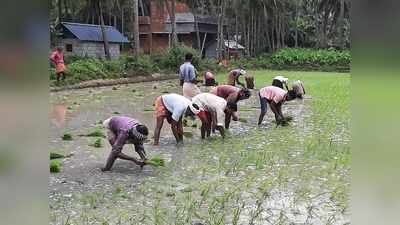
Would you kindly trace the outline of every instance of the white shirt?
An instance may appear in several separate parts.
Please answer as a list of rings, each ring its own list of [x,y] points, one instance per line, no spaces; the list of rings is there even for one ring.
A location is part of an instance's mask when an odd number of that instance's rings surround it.
[[[171,93],[173,94],[167,94],[162,96],[162,99],[164,104],[168,111],[172,113],[172,119],[178,122],[185,112],[188,107],[191,103],[191,101],[183,96],[181,95],[175,94]]]
[[[192,98],[192,102],[196,104],[202,109],[206,111],[211,112],[211,111],[216,112],[217,116],[217,125],[219,126],[223,126],[225,119],[225,113],[224,111],[227,105],[227,101],[224,99],[213,94],[209,93],[201,93],[203,94],[199,94]]]
[[[288,79],[288,78],[281,76],[277,76],[273,79],[281,81],[283,83],[287,83]]]

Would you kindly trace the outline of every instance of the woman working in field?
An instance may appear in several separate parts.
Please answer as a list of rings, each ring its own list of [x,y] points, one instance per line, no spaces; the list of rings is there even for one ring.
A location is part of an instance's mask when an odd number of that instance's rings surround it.
[[[261,89],[260,90],[259,95],[261,108],[261,112],[259,118],[258,124],[259,126],[262,122],[264,117],[267,111],[267,108],[268,104],[271,108],[271,109],[275,116],[275,118],[277,125],[284,125],[285,123],[285,119],[282,113],[282,106],[285,101],[290,101],[296,98],[296,93],[292,90],[286,91],[278,87],[272,86],[268,86]]]
[[[201,93],[200,89],[196,86],[197,82],[196,70],[192,63],[191,64],[193,56],[190,52],[185,55],[185,63],[180,66],[180,83],[183,87],[183,96],[184,96],[190,100],[190,99],[196,95]]]

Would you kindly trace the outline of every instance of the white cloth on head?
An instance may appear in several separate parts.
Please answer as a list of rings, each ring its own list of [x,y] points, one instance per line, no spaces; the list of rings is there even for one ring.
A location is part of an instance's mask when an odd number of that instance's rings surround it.
[[[106,130],[107,139],[110,140],[114,140],[116,139],[116,135],[110,128],[109,124],[112,118],[112,117],[109,118],[103,121],[103,125]]]
[[[282,82],[285,83],[288,81],[288,78],[281,76],[277,76],[273,79],[278,80]]]
[[[191,103],[191,101],[183,96],[181,95],[176,94],[172,93],[173,94],[166,94],[162,96],[162,99],[165,106],[170,113],[172,113],[172,119],[178,122],[185,112],[187,108]]]
[[[245,70],[241,69],[240,72],[240,74],[245,75],[247,72]]]
[[[227,101],[224,99],[213,94],[209,93],[202,93],[193,97],[192,102],[196,104],[202,109],[209,112],[214,111],[217,115],[217,125],[219,126],[223,126],[225,119],[225,112],[224,112],[227,105]]]

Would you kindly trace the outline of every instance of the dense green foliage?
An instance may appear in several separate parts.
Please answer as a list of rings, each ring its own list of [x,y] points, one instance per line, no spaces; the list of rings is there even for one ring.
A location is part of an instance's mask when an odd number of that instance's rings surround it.
[[[350,51],[346,50],[341,51],[320,49],[319,50],[309,49],[304,49],[286,48],[280,50],[271,57],[271,64],[279,68],[283,68],[292,67],[296,68],[298,67],[302,67],[306,69],[321,68],[328,66],[339,68],[336,70],[340,70],[340,68],[349,68],[351,62],[351,58]]]
[[[177,73],[179,67],[184,61],[185,54],[189,52],[193,54],[193,63],[199,72],[200,76],[204,71],[209,70],[215,72],[219,72],[224,69],[219,66],[215,60],[207,59],[202,59],[195,49],[183,46],[178,46],[163,53],[148,55],[142,55],[137,59],[131,56],[123,56],[118,60],[111,61],[96,59],[73,57],[68,57],[66,60],[68,69],[66,81],[62,84],[73,84],[85,81],[99,79],[111,79],[140,76],[147,76],[156,73]],[[334,50],[291,48],[285,48],[272,55],[268,54],[264,54],[253,58],[243,58],[231,61],[228,70],[240,67],[247,69],[276,69],[299,70],[336,71],[349,71],[351,59],[350,51],[346,50],[342,51]],[[52,74],[51,79],[55,79],[54,69],[52,69]]]

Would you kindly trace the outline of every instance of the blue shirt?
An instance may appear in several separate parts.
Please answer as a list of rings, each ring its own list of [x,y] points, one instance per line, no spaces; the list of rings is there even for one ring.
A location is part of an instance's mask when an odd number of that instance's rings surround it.
[[[193,65],[189,62],[186,62],[180,66],[180,79],[183,80],[185,81],[183,82],[189,82],[191,83],[196,80],[196,70]]]

